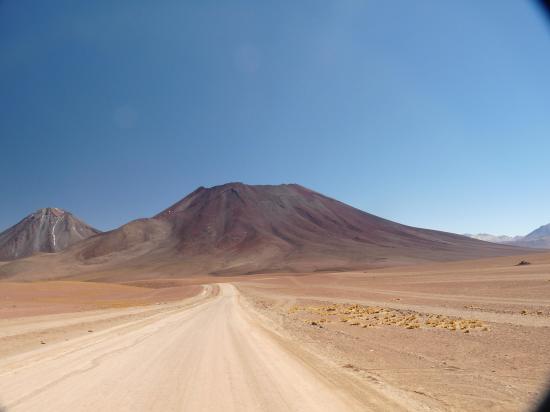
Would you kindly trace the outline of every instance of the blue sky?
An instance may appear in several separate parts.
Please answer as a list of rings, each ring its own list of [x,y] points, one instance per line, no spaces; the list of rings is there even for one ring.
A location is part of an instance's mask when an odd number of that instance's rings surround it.
[[[195,1],[97,1],[93,2],[0,0],[0,199],[0,231],[32,211],[45,206],[63,207],[100,229],[110,229],[136,218],[151,216],[198,187],[236,181],[254,184],[299,183],[369,212],[407,224],[458,232],[488,232],[500,234],[523,234],[550,221],[550,29],[534,3],[517,0],[457,1],[241,1],[223,2]]]

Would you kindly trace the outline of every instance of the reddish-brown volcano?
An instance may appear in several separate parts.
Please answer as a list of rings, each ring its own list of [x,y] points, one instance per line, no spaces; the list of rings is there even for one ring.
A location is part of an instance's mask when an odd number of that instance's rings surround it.
[[[288,271],[335,270],[426,261],[443,261],[522,253],[522,249],[488,243],[458,235],[406,226],[374,216],[295,184],[272,186],[253,186],[240,183],[232,183],[210,188],[200,188],[153,218],[134,221],[120,228],[83,241],[54,257],[28,259],[3,266],[0,270],[4,277],[19,273],[25,277],[54,277],[79,275],[88,278],[118,278],[176,276],[188,274],[213,274]]]

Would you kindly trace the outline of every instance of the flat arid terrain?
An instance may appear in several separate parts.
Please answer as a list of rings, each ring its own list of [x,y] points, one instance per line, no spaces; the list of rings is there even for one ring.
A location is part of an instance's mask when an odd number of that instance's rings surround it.
[[[543,412],[550,409],[550,204],[548,155],[550,151],[550,52],[550,0],[526,1],[180,1],[90,1],[32,2],[0,0],[1,179],[0,201],[0,412]]]
[[[550,253],[539,254],[346,272],[257,274],[244,276],[202,276],[117,283],[102,283],[75,281],[27,282],[8,281],[0,283],[0,403],[6,411],[43,411],[45,406],[54,411],[237,411],[492,410],[531,410],[545,391],[550,375]],[[523,258],[532,264],[515,266]]]

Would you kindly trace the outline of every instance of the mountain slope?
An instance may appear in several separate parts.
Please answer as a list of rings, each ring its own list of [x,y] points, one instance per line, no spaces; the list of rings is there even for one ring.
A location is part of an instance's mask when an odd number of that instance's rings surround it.
[[[56,208],[43,208],[29,215],[15,225],[0,234],[0,260],[4,261],[22,258],[40,252],[58,252],[77,242],[99,233],[99,231],[91,227],[75,217],[69,212]]]
[[[259,186],[231,183],[210,188],[200,188],[152,218],[134,221],[118,229],[98,235],[77,244],[55,257],[45,260],[36,258],[0,268],[0,275],[11,276],[19,273],[37,277],[82,276],[92,279],[180,276],[190,274],[239,274],[255,272],[332,270],[344,270],[394,264],[402,264],[429,261],[455,260],[522,253],[522,249],[484,242],[458,235],[406,226],[377,217],[298,185]]]
[[[487,234],[479,234],[475,235],[469,234],[465,234],[465,236],[489,242],[505,244],[519,247],[541,249],[550,249],[550,224],[542,226],[525,236],[498,236]]]
[[[523,247],[538,248],[550,249],[550,224],[548,224],[538,228],[524,237],[511,243],[511,244]]]

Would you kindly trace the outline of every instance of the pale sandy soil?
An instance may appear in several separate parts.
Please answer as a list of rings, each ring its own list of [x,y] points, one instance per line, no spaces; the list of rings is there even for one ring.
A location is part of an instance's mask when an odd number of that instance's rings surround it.
[[[0,375],[1,401],[7,411],[44,411],[44,407],[57,411],[345,411],[381,410],[385,408],[404,410],[403,404],[367,386],[360,387],[347,375],[296,347],[283,336],[270,331],[239,303],[240,295],[231,284],[221,284],[219,295],[205,293],[191,302],[169,305],[143,317],[133,318],[114,326],[72,339],[13,354],[0,358]],[[73,323],[72,316],[65,316],[57,327]],[[19,326],[14,323],[15,334]]]
[[[0,378],[0,405],[9,411],[54,411],[366,411],[408,410],[445,411],[507,411],[530,410],[544,390],[550,371],[550,254],[529,256],[532,265],[516,267],[517,257],[343,273],[277,274],[231,277],[199,277],[128,282],[124,285],[78,282],[0,283]]]
[[[238,282],[237,286],[252,306],[279,328],[311,350],[327,358],[385,393],[397,393],[415,399],[418,403],[413,409],[454,410],[530,410],[541,396],[550,378],[550,260],[546,254],[528,266],[515,267],[516,260],[509,258],[363,272],[275,277],[258,281],[251,279]],[[355,304],[383,310],[374,318],[360,315],[345,322],[341,319],[349,316],[326,311],[330,306]],[[425,321],[436,316],[452,321],[478,320],[480,327],[451,330],[440,326],[433,327]],[[409,316],[420,326],[408,330],[404,321],[401,325],[389,323],[392,315],[397,319]]]

